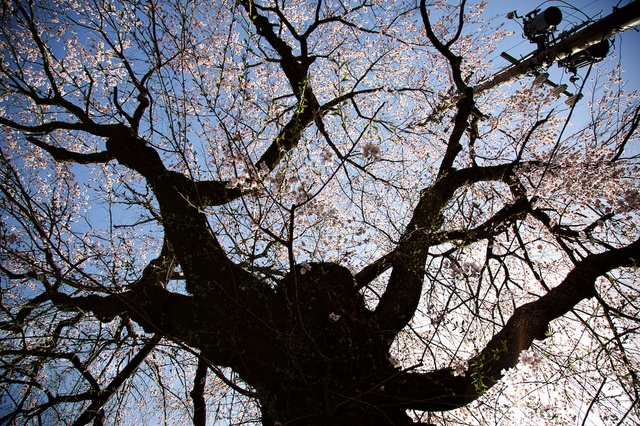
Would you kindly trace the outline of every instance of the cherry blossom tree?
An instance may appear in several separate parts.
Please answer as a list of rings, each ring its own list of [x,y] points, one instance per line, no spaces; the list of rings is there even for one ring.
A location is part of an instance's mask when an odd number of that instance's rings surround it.
[[[483,4],[371,0],[298,2],[273,1],[127,0],[3,0],[0,45],[0,284],[0,424],[123,424],[155,421],[168,424],[362,425],[550,423],[612,424],[639,421],[638,260],[640,256],[638,130],[640,110],[637,94],[624,91],[627,79],[620,67],[597,64],[575,86],[586,98],[571,108],[526,77],[512,87],[475,92],[473,86],[491,74],[491,50],[506,33],[481,17]],[[569,126],[578,115],[583,128]]]

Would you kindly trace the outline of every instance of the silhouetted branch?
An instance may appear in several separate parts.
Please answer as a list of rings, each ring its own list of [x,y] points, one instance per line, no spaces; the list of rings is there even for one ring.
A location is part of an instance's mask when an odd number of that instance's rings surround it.
[[[195,375],[193,387],[190,395],[193,401],[194,409],[193,422],[194,426],[206,426],[206,404],[204,396],[204,393],[208,368],[208,363],[203,358],[199,358]]]
[[[143,346],[137,354],[133,356],[129,362],[125,366],[108,385],[93,398],[92,402],[89,406],[76,420],[72,426],[82,426],[87,424],[92,421],[95,417],[99,415],[103,407],[111,397],[127,379],[129,379],[144,360],[155,348],[161,339],[160,335],[156,334]]]

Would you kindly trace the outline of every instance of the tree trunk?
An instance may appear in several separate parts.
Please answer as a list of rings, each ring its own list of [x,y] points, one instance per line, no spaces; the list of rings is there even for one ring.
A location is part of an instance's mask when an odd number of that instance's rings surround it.
[[[353,276],[346,268],[333,264],[314,263],[297,267],[279,283],[278,294],[289,308],[286,329],[278,335],[274,344],[279,345],[284,356],[278,366],[262,366],[255,364],[242,377],[256,389],[261,405],[265,425],[285,424],[298,425],[399,425],[411,423],[404,410],[392,407],[382,407],[378,404],[386,381],[399,373],[389,362],[388,349],[383,342],[383,336],[372,321],[372,314],[365,306]],[[272,369],[272,374],[255,373],[254,368]],[[253,379],[270,377],[268,382]]]

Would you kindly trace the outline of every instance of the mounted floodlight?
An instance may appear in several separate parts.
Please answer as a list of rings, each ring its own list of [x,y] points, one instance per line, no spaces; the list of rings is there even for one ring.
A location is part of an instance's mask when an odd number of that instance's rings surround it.
[[[611,45],[607,39],[593,45],[566,58],[559,62],[559,65],[567,68],[569,72],[576,73],[577,69],[603,60],[607,57]]]
[[[562,21],[562,11],[557,7],[550,7],[541,13],[536,13],[534,12],[532,17],[524,22],[524,32],[527,37],[531,39],[549,32]]]
[[[533,86],[540,86],[545,83],[548,79],[549,78],[549,74],[545,72],[543,73],[541,73],[536,76],[533,82]]]

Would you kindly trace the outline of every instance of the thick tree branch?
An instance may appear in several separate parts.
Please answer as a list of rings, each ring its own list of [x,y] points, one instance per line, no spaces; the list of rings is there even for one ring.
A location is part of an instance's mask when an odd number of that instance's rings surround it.
[[[208,300],[215,317],[219,319],[232,317],[236,314],[245,316],[248,309],[256,311],[267,311],[267,304],[278,305],[274,293],[252,275],[230,261],[211,230],[206,216],[201,209],[196,189],[222,189],[220,184],[208,183],[198,187],[183,174],[167,170],[159,154],[131,129],[123,125],[109,126],[105,157],[113,158],[123,165],[141,174],[151,186],[159,202],[165,234],[184,273],[188,291]],[[188,307],[192,301],[158,288],[150,286],[143,281],[159,281],[151,272],[153,268],[146,271],[135,290],[127,293],[104,297],[92,295],[72,299],[60,294],[53,294],[57,302],[92,312],[105,322],[130,310],[136,311],[130,316],[153,333],[159,330],[168,335],[174,335],[180,321],[185,321],[198,329],[201,325],[183,317],[194,310]],[[86,161],[87,157],[64,153],[49,147],[55,156]],[[208,201],[216,201],[214,191],[208,191]],[[167,281],[163,278],[159,280],[161,285]],[[193,253],[194,244],[199,250]]]
[[[107,150],[93,153],[79,153],[48,144],[33,136],[26,136],[27,140],[50,154],[53,159],[60,162],[73,162],[78,164],[105,163],[115,159],[117,150],[123,151],[119,154],[121,163],[141,173],[147,173],[151,161],[156,161],[155,173],[162,172],[164,167],[153,149],[140,139],[134,137],[135,130],[128,131],[123,125],[109,126],[96,126],[93,130],[101,129],[92,134],[107,135],[111,138],[130,139],[136,142],[121,144],[116,149],[113,140]],[[184,195],[191,203],[200,208],[225,204],[241,196],[242,190],[235,188],[227,188],[227,181],[191,181],[192,185],[183,185]],[[29,127],[19,126],[13,122],[14,128],[31,133],[47,133],[54,130],[64,129],[66,125],[76,127],[74,123],[64,123],[49,123],[45,125]],[[77,123],[77,130],[87,131],[86,126]],[[5,124],[2,118],[0,118],[0,124]],[[142,156],[136,160],[137,154]],[[125,154],[124,150],[131,151]]]
[[[127,292],[104,296],[93,295],[72,297],[61,293],[50,294],[51,301],[61,310],[90,312],[100,321],[106,323],[118,317],[126,316],[140,325],[146,332],[156,334],[207,351],[207,357],[217,364],[229,366],[233,364],[232,359],[233,355],[227,351],[232,341],[227,328],[229,316],[220,308],[189,296],[171,292],[158,286],[144,287],[140,285]]]
[[[440,41],[433,31],[428,12],[426,8],[426,0],[420,0],[420,11],[428,39],[434,46],[449,62],[456,87],[459,92],[466,94],[468,88],[462,77],[461,68],[462,58],[454,54],[450,49],[451,47],[459,37],[463,26],[464,18],[464,8],[466,0],[461,1],[459,16],[459,23],[457,31],[451,41],[444,44]],[[471,96],[473,95],[473,91],[471,89]]]
[[[4,118],[5,117],[0,117],[0,124],[19,131],[35,134],[46,134],[56,130],[86,130],[87,126],[82,123],[77,122],[73,123],[57,121],[48,122],[35,125],[28,125]]]
[[[194,183],[194,194],[189,198],[197,201],[198,205],[202,207],[223,205],[238,198],[242,195],[242,190],[238,188],[229,188],[227,185],[228,181],[198,181]]]
[[[537,300],[518,307],[503,328],[490,340],[479,354],[468,361],[469,369],[464,376],[454,376],[451,368],[445,369],[423,374],[402,374],[394,378],[387,388],[394,403],[405,408],[429,411],[444,411],[464,406],[479,397],[502,377],[504,371],[516,365],[521,352],[529,347],[535,339],[545,339],[550,322],[564,315],[582,301],[596,296],[595,282],[597,278],[614,269],[622,267],[636,267],[640,258],[640,239],[627,246],[597,254],[593,254],[580,261],[559,285]]]
[[[318,110],[317,101],[309,103],[306,101],[301,101],[298,105],[296,110],[291,118],[279,133],[275,139],[257,162],[257,167],[259,170],[264,167],[271,171],[289,151],[296,147],[302,136],[305,129],[312,123],[316,113]],[[312,96],[310,93],[304,96]]]
[[[429,247],[424,242],[424,234],[434,232],[440,228],[442,218],[441,213],[455,192],[461,184],[450,175],[439,180],[432,186],[421,191],[420,199],[413,213],[412,218],[400,240],[392,264],[393,269],[386,288],[375,311],[375,320],[379,326],[388,336],[388,345],[392,342],[396,334],[405,327],[413,316],[420,300],[424,273],[424,267]]]
[[[304,97],[304,92],[307,85],[305,82],[309,63],[304,58],[298,59],[293,54],[293,49],[273,31],[274,25],[264,16],[258,13],[258,8],[253,0],[243,0],[241,3],[245,9],[251,21],[255,26],[258,34],[264,38],[278,54],[281,58],[280,63],[281,67],[290,83],[291,87],[299,101],[302,101]]]
[[[477,227],[472,229],[430,233],[429,231],[425,237],[424,245],[434,245],[441,244],[448,241],[460,240],[466,243],[470,243],[482,240],[499,233],[508,226],[508,224],[521,216],[531,210],[531,205],[525,197],[517,201],[513,204],[507,205],[500,210],[492,217]],[[355,276],[358,288],[362,288],[393,266],[393,261],[396,256],[396,251],[392,251],[379,258],[359,271]]]
[[[626,148],[627,144],[636,133],[640,125],[640,105],[638,105],[630,116],[626,119],[628,123],[629,127],[621,141],[617,144],[616,153],[611,160],[612,163],[620,159]]]
[[[219,242],[211,230],[206,216],[200,207],[193,181],[180,173],[167,170],[156,150],[147,144],[145,140],[137,136],[127,126],[121,126],[107,141],[107,150],[115,157],[118,162],[140,173],[152,187],[158,201],[166,235],[187,279],[188,291],[197,293],[201,296],[215,295],[224,299],[236,296],[237,289],[242,286],[249,286],[255,279],[229,260]],[[198,244],[199,249],[197,255],[193,253],[194,244]],[[231,284],[234,288],[226,288],[224,283]]]
[[[392,267],[394,259],[396,255],[395,250],[377,259],[359,271],[355,276],[356,283],[359,289],[363,288],[387,270]]]
[[[448,174],[443,176],[431,187],[423,189],[418,203],[394,253],[392,264],[393,269],[386,288],[375,311],[376,320],[381,330],[388,334],[388,342],[391,343],[396,333],[407,325],[417,308],[421,295],[424,276],[424,267],[430,246],[440,242],[435,236],[442,223],[442,213],[456,191],[464,186],[483,181],[505,181],[508,185],[517,186],[512,163],[494,166],[482,167],[474,167],[458,170],[453,170]],[[378,267],[373,267],[360,272],[369,276]],[[504,220],[511,214],[507,211],[500,214],[500,220]],[[496,223],[487,223],[487,226],[497,224]],[[518,205],[517,210],[525,206]],[[487,232],[480,227],[480,231]],[[514,191],[519,192],[517,187]]]
[[[462,72],[461,68],[462,58],[454,54],[450,48],[460,36],[462,30],[464,19],[464,10],[465,0],[461,1],[459,16],[459,23],[457,31],[453,38],[448,43],[443,44],[437,37],[433,31],[426,5],[425,0],[421,0],[420,5],[420,11],[428,39],[440,53],[446,58],[449,63],[452,75],[458,94],[458,99],[456,103],[456,107],[457,111],[454,120],[454,126],[449,136],[446,151],[439,170],[438,177],[442,177],[451,171],[454,162],[457,156],[462,149],[460,141],[468,126],[469,117],[471,114],[475,105],[473,95],[473,88],[468,87],[462,77]]]
[[[229,286],[216,264],[209,259],[208,267],[198,266],[198,270],[203,276],[188,279],[214,283],[207,295],[189,296],[171,292],[165,289],[166,284],[173,276],[174,265],[173,242],[166,241],[159,256],[150,262],[137,282],[131,285],[129,291],[105,296],[93,295],[72,297],[58,292],[48,292],[50,300],[61,310],[91,312],[102,322],[109,322],[118,316],[130,318],[144,328],[146,332],[162,336],[200,350],[203,358],[212,363],[211,368],[218,365],[231,367],[246,377],[248,371],[255,371],[255,363],[261,365],[261,376],[273,375],[272,367],[277,365],[276,360],[283,355],[274,348],[273,340],[282,326],[284,309],[268,289],[259,292],[240,276]],[[247,352],[246,345],[265,348],[265,352]],[[247,289],[239,289],[245,284]]]
[[[470,88],[466,88],[461,93],[456,104],[457,111],[454,120],[454,126],[449,136],[445,153],[437,176],[441,177],[451,172],[455,159],[462,149],[461,139],[468,127],[469,118],[474,108],[473,90]]]
[[[143,327],[148,333],[166,336],[186,343],[195,346],[193,339],[198,339],[191,330],[202,330],[207,320],[215,319],[216,310],[209,307],[206,308],[208,315],[200,312],[203,308],[197,304],[193,298],[166,290],[167,283],[171,280],[176,266],[174,253],[169,241],[165,239],[162,250],[158,257],[150,261],[137,281],[130,285],[128,291],[104,296],[97,295],[77,296],[73,297],[62,293],[51,291],[45,293],[48,299],[63,310],[91,312],[102,322],[109,322],[119,316],[127,316]],[[193,338],[185,338],[190,334]],[[224,316],[220,315],[218,321]]]
[[[300,58],[293,56],[293,49],[273,31],[274,25],[264,16],[258,13],[257,5],[251,0],[241,1],[251,21],[256,27],[257,33],[265,39],[280,56],[280,65],[298,101],[294,115],[280,132],[274,141],[257,162],[257,166],[260,170],[264,165],[268,170],[272,170],[288,151],[296,147],[304,131],[313,121],[320,108],[319,104],[307,80],[308,69],[311,62],[306,55]]]
[[[194,426],[206,426],[206,402],[204,396],[204,394],[208,369],[208,362],[201,357],[198,360],[197,368],[194,379],[194,383],[190,395],[193,401],[194,409],[193,422]]]

